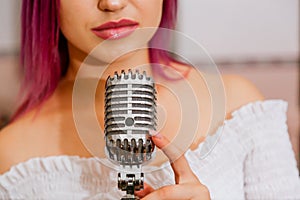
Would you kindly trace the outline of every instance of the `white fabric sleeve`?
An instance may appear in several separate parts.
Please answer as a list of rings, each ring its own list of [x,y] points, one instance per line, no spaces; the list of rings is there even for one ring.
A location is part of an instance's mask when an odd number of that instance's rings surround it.
[[[281,114],[286,112],[287,104],[275,108],[271,106],[275,104],[270,104],[270,106],[266,105],[260,108],[264,115],[257,115],[256,123],[249,122],[244,131],[248,134],[252,134],[249,144],[248,154],[245,159],[244,164],[244,190],[246,199],[300,199],[300,186],[299,171],[298,171],[294,153],[289,138],[286,122],[286,115]],[[268,112],[269,108],[273,110],[272,112]],[[260,116],[264,116],[264,118],[260,120]]]

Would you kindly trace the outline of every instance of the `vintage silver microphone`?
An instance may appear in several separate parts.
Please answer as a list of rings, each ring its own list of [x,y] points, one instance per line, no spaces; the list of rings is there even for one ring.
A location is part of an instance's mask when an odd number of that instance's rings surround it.
[[[116,71],[113,77],[108,77],[106,82],[105,99],[105,139],[106,143],[105,152],[110,161],[116,165],[121,166],[122,170],[118,175],[118,188],[127,193],[121,200],[135,200],[139,198],[134,195],[134,191],[142,190],[144,187],[144,176],[140,168],[154,157],[155,146],[151,139],[150,130],[156,130],[157,123],[156,112],[156,94],[155,85],[153,79],[147,76],[146,72],[140,73],[129,70],[126,74],[124,70],[119,75]]]

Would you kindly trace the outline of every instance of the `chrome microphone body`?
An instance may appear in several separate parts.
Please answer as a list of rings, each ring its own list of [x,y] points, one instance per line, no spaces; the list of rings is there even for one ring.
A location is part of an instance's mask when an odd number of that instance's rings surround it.
[[[118,182],[119,189],[127,192],[126,196],[121,199],[139,199],[134,196],[134,191],[143,189],[143,174],[141,171],[141,166],[145,164],[153,158],[155,149],[155,146],[148,131],[156,130],[157,123],[156,112],[156,94],[155,85],[153,79],[147,76],[145,72],[141,73],[129,70],[127,74],[123,70],[121,74],[115,73],[113,77],[108,77],[106,82],[105,97],[105,133],[106,149],[105,147],[106,156],[115,164],[123,168],[124,172],[119,173]]]

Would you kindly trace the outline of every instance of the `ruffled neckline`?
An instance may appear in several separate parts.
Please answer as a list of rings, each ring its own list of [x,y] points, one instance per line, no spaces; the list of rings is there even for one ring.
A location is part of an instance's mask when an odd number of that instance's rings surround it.
[[[242,106],[236,110],[231,113],[231,118],[224,120],[222,126],[221,124],[213,135],[208,135],[205,139],[194,151],[189,149],[186,153],[193,154],[197,154],[198,158],[203,159],[208,156],[222,136],[222,133],[229,131],[227,129],[238,130],[245,125],[245,121],[248,121],[254,118],[258,118],[259,119],[261,115],[264,115],[269,112],[273,115],[277,115],[279,113],[287,113],[288,104],[286,101],[278,99],[273,99],[269,100],[251,102]],[[282,115],[286,119],[286,115]]]
[[[109,167],[99,162],[99,158],[93,157],[82,157],[75,155],[60,155],[56,156],[52,156],[38,157],[31,158],[26,161],[17,164],[11,167],[10,170],[0,175],[0,189],[2,185],[7,186],[12,185],[21,179],[37,173],[49,173],[55,171],[60,171],[62,170],[71,173],[75,171],[79,171],[88,173],[92,173],[98,175],[105,173],[106,174],[111,171]],[[220,139],[221,134],[222,130],[228,126],[233,127],[238,124],[240,124],[240,120],[244,120],[263,114],[267,111],[286,113],[287,109],[287,102],[283,100],[266,100],[264,101],[258,101],[246,104],[238,109],[232,113],[232,118],[224,121],[223,125],[220,126],[214,135],[207,137],[203,142],[199,144],[197,148],[193,150],[189,149],[185,154],[187,156],[204,155],[203,152],[213,145],[213,141]],[[166,162],[159,167],[167,166],[170,163]]]

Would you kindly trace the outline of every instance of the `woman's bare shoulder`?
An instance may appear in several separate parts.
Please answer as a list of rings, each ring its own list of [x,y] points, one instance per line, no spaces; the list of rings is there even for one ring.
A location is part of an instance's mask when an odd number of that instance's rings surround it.
[[[0,164],[1,162],[0,169],[0,174],[1,174],[9,170],[10,167],[16,164],[20,161],[23,160],[22,157],[25,153],[23,147],[24,144],[22,145],[24,137],[26,137],[24,133],[20,128],[17,122],[12,124],[8,125],[0,131]]]
[[[22,116],[15,121],[11,123],[1,130],[0,135],[0,174],[1,174],[7,171],[13,166],[17,164],[25,161],[30,158],[42,155],[44,153],[43,149],[51,148],[51,146],[43,145],[44,141],[51,142],[51,137],[46,138],[45,136],[48,131],[51,127],[46,126],[37,119],[33,118],[32,112]]]
[[[35,157],[44,157],[58,155],[78,155],[84,157],[89,157],[90,154],[83,145],[77,133],[73,124],[65,121],[61,123],[59,117],[51,116],[44,117],[40,116],[35,118],[31,116],[22,118],[17,121],[12,123],[3,129],[0,133],[0,174],[1,174],[7,171],[13,166],[17,164],[28,160]]]
[[[243,77],[239,75],[235,75],[231,74],[233,75],[224,75],[222,76],[223,80],[226,97],[227,116],[228,115],[229,115],[234,111],[242,106],[252,102],[264,100],[264,97],[257,87],[256,88],[255,84],[250,81],[244,77]]]

